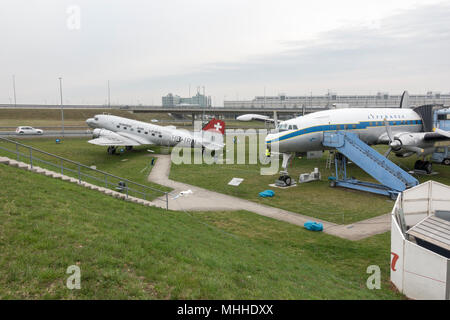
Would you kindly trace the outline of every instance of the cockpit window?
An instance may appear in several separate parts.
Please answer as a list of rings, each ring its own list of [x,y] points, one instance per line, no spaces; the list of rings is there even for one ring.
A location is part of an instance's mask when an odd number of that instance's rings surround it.
[[[98,117],[93,118],[96,120],[94,121],[98,121]]]
[[[278,131],[294,130],[298,130],[298,129],[297,125],[282,123],[278,125]]]

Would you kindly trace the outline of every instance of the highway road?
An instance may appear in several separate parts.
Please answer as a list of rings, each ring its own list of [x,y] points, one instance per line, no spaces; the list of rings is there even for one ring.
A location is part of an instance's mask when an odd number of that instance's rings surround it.
[[[20,135],[18,134],[14,131],[0,131],[0,136],[8,138],[9,137],[33,138],[44,137],[62,137],[62,133],[59,129],[59,131],[46,131],[41,135]],[[92,137],[92,132],[88,132],[87,130],[68,130],[63,133],[67,137]]]

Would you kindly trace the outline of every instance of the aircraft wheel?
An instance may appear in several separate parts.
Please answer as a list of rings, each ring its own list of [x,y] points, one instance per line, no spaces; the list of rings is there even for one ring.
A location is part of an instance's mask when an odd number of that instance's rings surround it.
[[[291,183],[292,181],[290,176],[286,175],[283,175],[279,177],[279,180],[284,181],[287,186],[291,185]]]
[[[330,187],[336,187],[336,181],[332,180],[330,182]]]
[[[448,159],[444,159],[443,162],[444,165],[450,165],[450,158],[446,158]]]
[[[107,151],[109,155],[111,155],[115,154],[116,150],[116,148],[111,146],[109,147],[108,147]]]
[[[426,174],[431,174],[433,169],[432,168],[432,163],[428,161],[426,161],[423,166],[424,170],[428,173]]]
[[[292,182],[291,177],[287,176],[286,175],[284,182],[285,180],[286,185],[289,186],[290,186]]]
[[[417,160],[414,165],[414,169],[421,170],[422,170],[424,165],[424,161],[420,160]]]

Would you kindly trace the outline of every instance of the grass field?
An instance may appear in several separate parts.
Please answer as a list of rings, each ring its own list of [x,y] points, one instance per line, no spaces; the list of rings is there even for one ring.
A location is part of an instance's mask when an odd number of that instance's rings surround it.
[[[173,125],[188,130],[193,130],[192,121],[189,114],[189,118],[182,122],[176,121],[167,113],[132,113],[131,111],[111,109],[64,109],[64,124],[66,128],[72,127],[81,128],[87,128],[85,120],[97,114],[108,113],[118,116],[141,121],[149,122],[153,119],[163,120],[159,125]],[[9,131],[18,126],[30,126],[40,128],[61,127],[61,111],[58,109],[2,109],[0,111],[0,130]],[[227,128],[264,128],[264,123],[258,121],[244,122],[233,120],[226,120]],[[3,127],[11,127],[9,128],[1,128]]]
[[[0,232],[0,299],[398,299],[404,298],[392,289],[389,279],[390,245],[389,232],[362,241],[352,242],[321,233],[310,232],[299,227],[246,212],[224,212],[194,213],[174,212],[146,207],[112,198],[80,186],[3,165],[0,165]],[[366,286],[367,275],[366,270],[369,265],[378,265],[381,269],[381,290],[369,290]],[[65,285],[69,275],[65,272],[70,265],[78,265],[81,269],[81,290],[68,290]]]
[[[196,165],[192,164],[172,165],[170,175],[172,179],[264,204],[281,208],[309,216],[340,224],[348,224],[390,212],[394,202],[387,197],[359,191],[341,188],[330,188],[326,178],[334,173],[334,165],[332,170],[325,168],[326,153],[322,159],[294,159],[289,168],[290,175],[297,180],[300,173],[311,172],[317,166],[322,174],[322,181],[303,184],[287,189],[273,188],[269,186],[278,176],[260,176],[261,165],[213,164],[206,164]],[[89,166],[94,165],[99,169],[128,179],[137,182],[169,192],[167,188],[146,181],[152,167],[150,164],[153,155],[147,152],[147,146],[139,147],[130,152],[115,156],[111,156],[107,154],[104,147],[95,146],[87,143],[85,138],[67,138],[60,144],[56,144],[53,138],[34,138],[17,140],[25,144],[77,161]],[[450,167],[436,164],[435,169],[440,174],[431,176],[417,176],[420,182],[430,179],[450,185]],[[348,174],[364,181],[376,182],[361,169],[351,163],[348,167]],[[391,156],[391,160],[406,168],[412,168],[415,157],[401,159]],[[262,198],[258,196],[259,192],[269,188],[275,190],[276,194],[274,198]],[[228,182],[234,177],[245,178],[239,187],[228,186]],[[157,154],[161,149],[157,147],[151,147]],[[376,147],[380,152],[384,152],[384,146]],[[159,197],[159,193],[155,192],[152,198]],[[94,183],[97,181],[88,181]]]
[[[23,144],[75,161],[79,162],[87,166],[94,166],[99,170],[145,185],[156,188],[162,191],[170,191],[171,189],[147,181],[148,176],[152,168],[151,162],[154,157],[147,151],[148,147],[138,147],[125,153],[111,156],[106,153],[106,148],[87,143],[88,138],[64,138],[60,144],[56,144],[54,138],[23,138],[25,139],[14,139]],[[87,170],[82,171],[89,174],[99,179],[100,181],[92,180],[88,178],[84,178],[85,181],[102,186],[103,176]],[[43,160],[51,162],[57,165],[60,164],[55,159],[35,151],[34,156]],[[40,162],[35,161],[35,165],[55,171],[60,173],[59,168]],[[75,172],[66,171],[65,174],[72,176],[77,177],[77,168],[66,163],[63,165],[74,170]],[[164,195],[157,191],[150,193],[148,200]],[[0,154],[11,158],[16,159],[15,155],[0,149]],[[0,141],[0,146],[15,150],[14,145]],[[19,148],[19,152],[28,154],[27,148]],[[29,163],[28,156],[18,158],[20,160]],[[160,152],[160,147],[152,147],[156,152]],[[119,182],[110,178],[110,183]]]
[[[61,110],[57,109],[0,109],[0,127],[32,126],[35,127],[57,127],[61,126]],[[173,119],[166,113],[137,113],[135,114],[129,111],[112,109],[64,109],[64,125],[67,126],[87,127],[85,120],[97,114],[108,113],[119,116],[149,122],[153,119],[165,120],[168,121]]]
[[[360,191],[341,188],[329,188],[328,176],[334,175],[334,164],[331,169],[325,168],[327,153],[324,153],[323,159],[294,159],[288,169],[291,176],[298,181],[299,173],[311,173],[317,166],[322,175],[322,180],[299,185],[296,187],[285,189],[274,188],[269,186],[279,176],[260,176],[261,165],[213,164],[206,164],[198,165],[190,164],[172,165],[170,176],[173,179],[223,193],[288,210],[309,216],[340,224],[347,224],[366,219],[390,212],[393,206],[394,202],[387,197]],[[431,176],[416,176],[421,183],[430,179],[450,185],[450,167],[436,164],[434,168],[440,174]],[[363,181],[377,182],[360,168],[353,164],[349,164],[347,174]],[[404,168],[412,168],[416,157],[401,159],[391,155],[390,159]],[[261,198],[257,193],[267,189],[275,190],[275,196],[271,198]],[[234,176],[245,179],[238,187],[231,186],[227,184]],[[378,146],[377,150],[384,152],[385,146]]]

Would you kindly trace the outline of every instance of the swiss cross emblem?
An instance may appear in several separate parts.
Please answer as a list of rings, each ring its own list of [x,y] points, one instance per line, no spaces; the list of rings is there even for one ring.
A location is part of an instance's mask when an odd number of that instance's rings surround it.
[[[214,127],[217,131],[221,131],[219,130],[222,129],[222,127],[220,123],[216,123],[215,125],[214,123]]]

